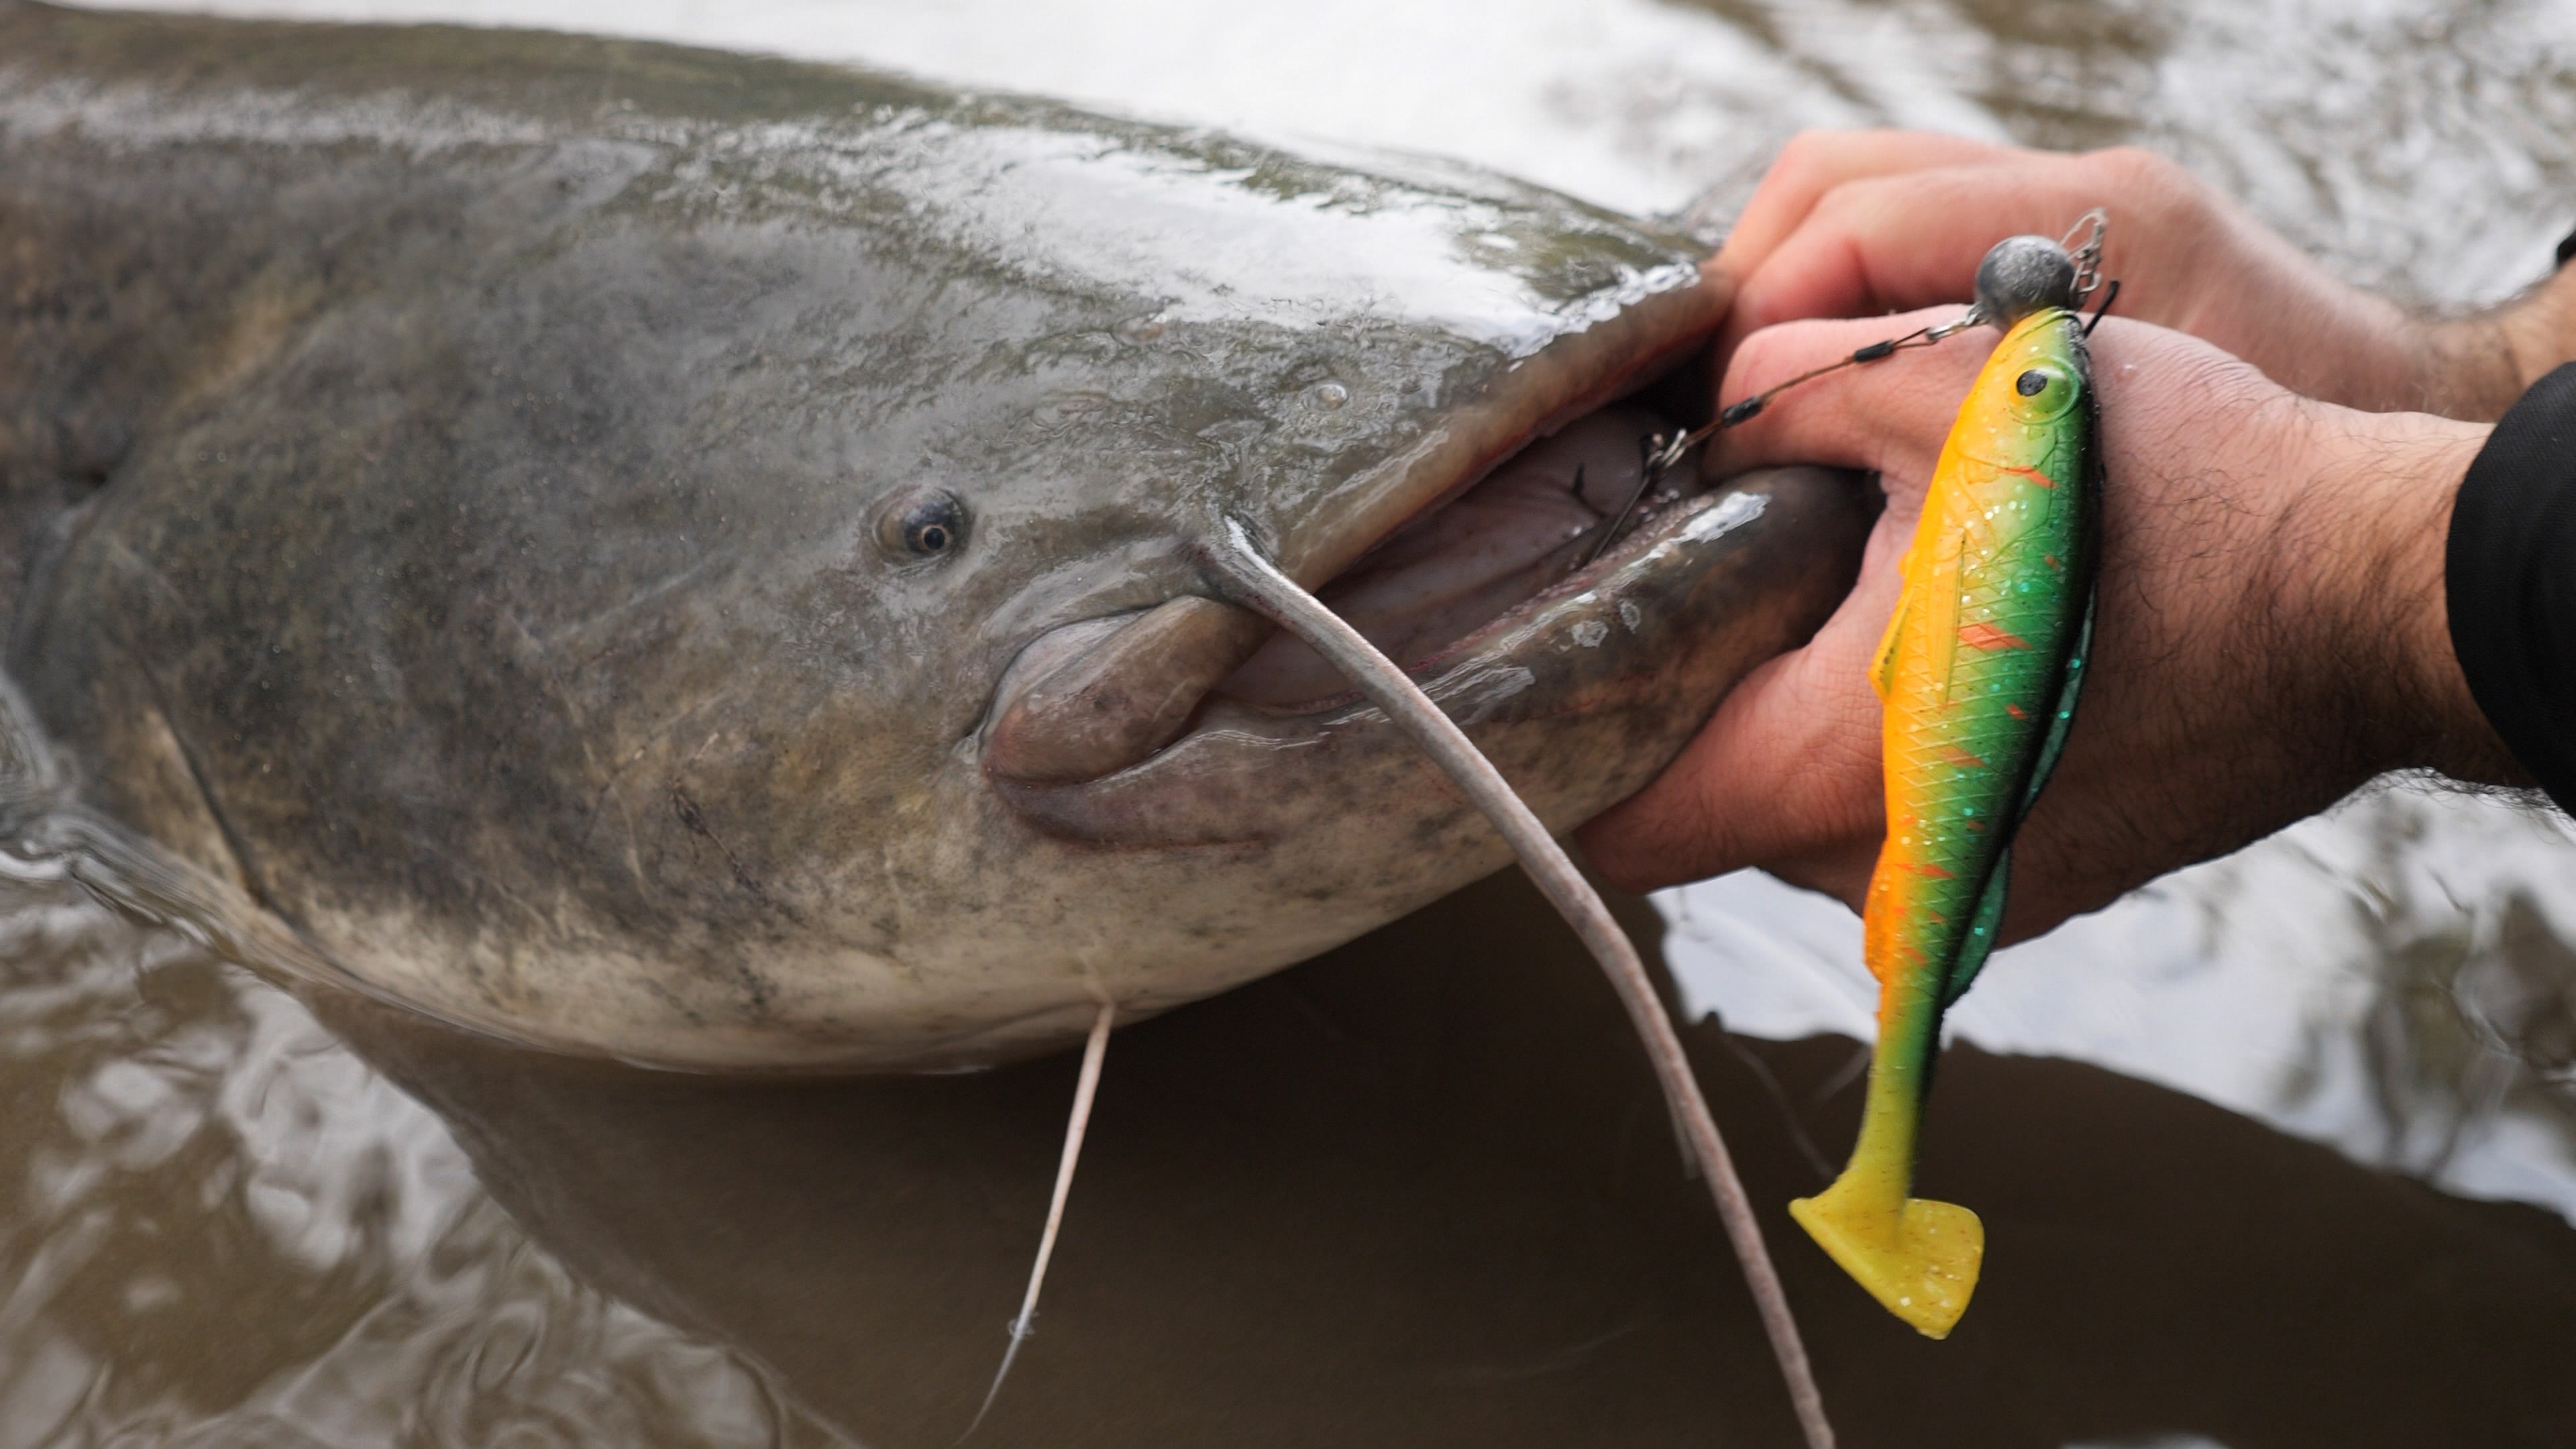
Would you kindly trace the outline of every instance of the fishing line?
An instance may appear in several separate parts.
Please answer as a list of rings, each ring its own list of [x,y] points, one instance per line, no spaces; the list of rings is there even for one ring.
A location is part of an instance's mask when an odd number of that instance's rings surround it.
[[[1715,418],[1696,429],[1670,434],[1652,433],[1639,441],[1643,462],[1639,482],[1577,567],[1587,567],[1599,558],[1646,497],[1691,451],[1720,432],[1758,417],[1772,400],[1790,389],[1845,368],[1879,361],[1901,350],[1933,346],[1953,335],[1992,320],[1984,303],[1973,303],[1954,320],[1862,346],[1846,356],[1808,370],[1720,409]],[[2099,265],[2108,223],[2105,208],[2090,208],[2063,235],[2058,243],[2074,264],[2077,310],[2101,283]],[[2116,298],[2120,284],[2114,280],[2084,332],[2087,337]]]

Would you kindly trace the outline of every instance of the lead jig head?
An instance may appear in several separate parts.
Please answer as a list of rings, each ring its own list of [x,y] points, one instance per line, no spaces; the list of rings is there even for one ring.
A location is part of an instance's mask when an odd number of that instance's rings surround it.
[[[2048,308],[2073,311],[2079,303],[2077,262],[2056,240],[2039,235],[2018,235],[1998,241],[1982,259],[1975,278],[1975,308],[1982,320],[2007,330],[2027,316]]]
[[[2060,240],[2032,234],[2008,237],[1991,247],[1976,270],[1974,302],[1953,320],[1873,343],[1724,407],[1712,421],[1694,430],[1648,436],[1640,441],[1643,464],[1640,480],[1624,506],[1597,535],[1581,566],[1587,566],[1604,552],[1645,497],[1694,448],[1719,431],[1751,420],[1780,394],[1807,381],[1845,367],[1879,361],[1901,349],[1929,346],[1976,326],[1989,323],[2006,332],[2025,317],[2051,307],[2076,313],[2101,285],[2100,265],[2108,213],[2098,206],[2085,212]],[[2116,280],[2084,332],[2087,337],[2118,292]]]
[[[2015,235],[1996,243],[1982,259],[1975,278],[1975,304],[1970,311],[1977,319],[2008,331],[2023,318],[2047,307],[2076,312],[2100,284],[2099,269],[2108,216],[2102,208],[2089,209],[2062,238],[2053,240],[2039,235]]]

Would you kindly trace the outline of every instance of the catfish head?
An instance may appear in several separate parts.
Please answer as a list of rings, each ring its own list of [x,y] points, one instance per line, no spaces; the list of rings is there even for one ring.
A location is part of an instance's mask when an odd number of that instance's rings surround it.
[[[696,1068],[913,1068],[985,1064],[1076,1039],[1106,1002],[1130,1019],[1219,991],[1346,940],[1492,871],[1507,857],[1489,825],[1319,658],[1228,599],[1208,552],[1231,525],[1408,668],[1556,829],[1582,821],[1648,781],[1749,667],[1803,640],[1847,588],[1871,511],[1866,488],[1813,470],[1641,489],[1641,440],[1705,415],[1705,380],[1690,373],[1729,300],[1688,239],[1514,182],[1426,160],[1292,150],[832,69],[582,39],[87,16],[9,11],[0,94],[0,205],[16,231],[0,280],[102,300],[10,321],[3,366],[26,378],[87,377],[103,483],[45,533],[14,616],[8,668],[62,760],[68,807],[117,817],[228,905],[276,923],[348,982],[455,1022],[548,1047]]]

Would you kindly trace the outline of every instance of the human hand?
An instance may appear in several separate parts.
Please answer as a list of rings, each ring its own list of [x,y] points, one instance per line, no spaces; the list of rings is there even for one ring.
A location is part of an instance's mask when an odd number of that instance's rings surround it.
[[[2514,304],[2472,317],[2422,318],[2336,278],[2233,202],[2171,160],[2131,147],[2071,155],[2022,150],[1925,132],[1815,132],[1800,134],[1783,149],[1713,262],[1741,283],[1719,355],[1765,325],[1806,317],[1857,317],[1969,299],[1976,265],[1995,239],[2020,232],[2057,236],[2089,208],[2102,206],[2110,217],[2102,274],[2121,279],[2120,314],[2188,332],[2246,360],[2292,392],[2371,411],[2418,410],[2479,419],[2497,418],[2529,382],[2576,351],[2576,285],[2545,284]]]
[[[2018,838],[2007,939],[2032,935],[2171,869],[2230,850],[2316,811],[2388,768],[2431,767],[2465,780],[2519,781],[2519,771],[2474,704],[2451,650],[2442,579],[2452,498],[2487,429],[2419,414],[2368,414],[2302,399],[2205,343],[2115,315],[2094,333],[2093,359],[2106,473],[2096,639],[2069,743],[2052,782]],[[1996,334],[1979,328],[1946,343],[1808,382],[1748,424],[1719,435],[1708,466],[1723,472],[1792,459],[1877,471],[1888,496],[1852,593],[1809,643],[1750,674],[1656,781],[1579,832],[1594,867],[1614,885],[1637,891],[1753,865],[1858,906],[1884,831],[1880,706],[1867,680],[1871,658],[1901,585],[1897,569],[1950,423]],[[1722,396],[1743,396],[1889,333],[1950,316],[1949,309],[1902,318],[1798,323],[1757,332],[1735,351]]]

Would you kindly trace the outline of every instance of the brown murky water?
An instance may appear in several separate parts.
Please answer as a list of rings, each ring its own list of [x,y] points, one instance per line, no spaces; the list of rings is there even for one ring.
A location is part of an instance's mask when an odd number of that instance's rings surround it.
[[[975,1077],[831,1084],[725,1084],[513,1054],[350,1002],[300,1002],[169,932],[125,921],[37,864],[13,863],[0,894],[0,1445],[947,1445],[964,1428],[992,1371],[1043,1209],[1073,1068],[1062,1059]],[[2226,963],[2207,1024],[2168,1024],[2109,1057],[2171,1082],[2267,1012],[2303,1042],[2262,1115],[2289,1124],[2338,1071],[2364,1093],[2378,1136],[2318,1128],[2326,1146],[2165,1086],[2066,1059],[1954,1050],[1933,1108],[1931,1190],[1983,1213],[1994,1248],[1977,1305],[1949,1343],[1927,1344],[1875,1310],[1775,1215],[1771,1225],[1838,1421],[1850,1445],[2375,1446],[2576,1442],[2576,1195],[2576,1042],[2575,843],[2483,804],[2391,796],[2127,906],[2083,950]],[[1794,1431],[1704,1193],[1681,1179],[1652,1085],[1605,986],[1525,887],[1503,876],[1297,971],[1118,1035],[1040,1328],[978,1445],[1788,1445]],[[1796,124],[1901,120],[2063,145],[2140,139],[2187,159],[2349,274],[2421,300],[2494,297],[2535,273],[2576,210],[2576,18],[2535,4],[2080,4],[2025,0],[1844,0],[1603,5],[1590,51],[1545,29],[1546,0],[1446,9],[1467,48],[1563,51],[1505,74],[1527,99],[1514,125],[1459,133],[1319,83],[1305,108],[1291,43],[1249,121],[1466,152],[1631,206],[1676,204],[1709,180],[1743,186]],[[1178,73],[1138,38],[1169,15],[1102,16],[1098,54],[972,38],[1013,3],[811,11],[780,3],[646,13],[563,0],[531,18],[837,53],[1187,113],[1206,80]],[[1692,1042],[1758,1201],[1774,1206],[1823,1182],[1858,1109],[1852,1041],[1733,1039],[1704,1024]],[[2306,1015],[2260,985],[2275,941],[2327,940],[2349,1009]],[[2537,1206],[2450,1195],[2455,1159],[2504,1133],[2526,1158]],[[1735,938],[1788,937],[1795,901],[1759,891],[1732,899]],[[1381,3],[1395,45],[1445,7]],[[1999,962],[1996,989],[2073,1003]],[[1250,10],[1204,23],[1241,41],[1269,24]]]
[[[366,1008],[325,1006],[326,1025],[244,973],[48,889],[13,890],[2,1095],[11,1129],[0,1421],[23,1444],[947,1444],[964,1425],[989,1374],[1044,1199],[1071,1071],[1062,1060],[979,1077],[837,1084],[717,1084],[502,1052]],[[1792,1432],[1748,1305],[1697,1187],[1680,1179],[1657,1098],[1608,992],[1527,888],[1505,875],[1303,969],[1120,1035],[1040,1333],[979,1441],[1002,1445],[1789,1444]],[[1952,1341],[1932,1345],[1892,1322],[1773,1222],[1842,1429],[1853,1445],[2062,1446],[2187,1431],[2230,1446],[2563,1443],[2576,1415],[2576,1231],[2539,1208],[2458,1200],[2180,1094],[2082,1064],[1959,1050],[1947,1061],[1933,1119],[1939,1191],[1979,1204],[1996,1247],[1979,1303]],[[1849,1041],[1734,1042],[1705,1027],[1692,1042],[1759,1200],[1773,1205],[1826,1180],[1799,1140],[1847,1141],[1857,1109]]]

